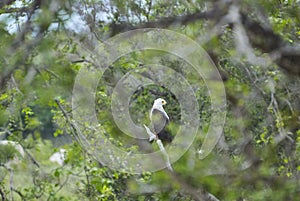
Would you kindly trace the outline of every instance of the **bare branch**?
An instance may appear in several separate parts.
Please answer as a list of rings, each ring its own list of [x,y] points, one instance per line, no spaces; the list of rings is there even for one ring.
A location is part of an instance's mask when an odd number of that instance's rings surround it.
[[[22,200],[26,200],[24,198],[24,196],[20,191],[13,187],[12,186],[12,191],[16,192],[21,198]]]
[[[59,108],[62,112],[64,117],[69,125],[71,126],[72,130],[73,137],[75,138],[77,142],[81,144],[82,142],[82,140],[80,140],[80,136],[84,136],[83,135],[78,128],[77,124],[73,121],[70,118],[67,111],[64,108],[58,99],[55,99],[55,101],[57,104]],[[82,147],[84,147],[83,145]]]
[[[263,53],[268,53],[277,65],[283,69],[288,73],[300,76],[300,49],[297,45],[293,46],[288,44],[277,34],[268,26],[264,26],[260,23],[252,19],[242,12],[240,12],[241,23],[244,27],[247,35],[249,39],[249,43],[255,48],[259,49]],[[167,28],[171,26],[178,25],[186,25],[201,20],[207,20],[222,21],[226,15],[231,4],[225,5],[227,6],[216,4],[212,10],[205,12],[198,12],[181,16],[177,16],[162,18],[155,21],[142,23],[141,24],[133,25],[129,23],[125,23],[119,24],[112,23],[110,27],[111,31],[111,35],[115,35],[121,32],[137,29],[148,28]]]
[[[5,201],[6,199],[6,198],[5,194],[1,188],[0,189],[0,194],[2,199],[0,200]]]
[[[269,53],[274,60],[276,64],[287,72],[291,74],[295,74],[300,76],[300,49],[297,45],[293,46],[288,44],[278,35],[269,27],[264,26],[258,22],[253,20],[244,13],[241,12],[241,21],[246,30],[247,36],[249,37],[249,41],[253,47],[258,48],[261,52],[265,53]]]
[[[40,166],[36,159],[25,149],[23,148],[24,151],[28,156],[33,164],[37,166],[39,169]]]
[[[10,173],[10,190],[11,200],[13,201],[14,200],[13,193],[13,176],[14,174],[13,169],[10,168],[8,169]]]
[[[115,35],[121,32],[123,32],[136,29],[149,28],[166,28],[173,25],[186,25],[195,22],[199,20],[216,20],[220,18],[224,15],[226,14],[227,10],[223,8],[216,6],[215,8],[207,12],[198,12],[181,16],[177,16],[162,18],[155,21],[149,22],[144,23],[136,25],[133,25],[129,23],[118,24],[112,23],[110,27],[111,29],[111,35]]]
[[[58,188],[55,192],[52,193],[54,194],[50,194],[47,200],[47,201],[50,200],[52,199],[50,198],[52,198],[66,185],[69,180],[69,176],[67,174],[67,176],[63,183],[60,184]]]

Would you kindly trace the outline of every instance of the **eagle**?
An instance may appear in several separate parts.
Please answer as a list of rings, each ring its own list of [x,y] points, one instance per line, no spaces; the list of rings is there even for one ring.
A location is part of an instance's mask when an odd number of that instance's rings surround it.
[[[165,111],[163,107],[163,105],[166,105],[167,103],[164,99],[160,98],[159,98],[154,101],[154,102],[150,112],[150,119],[152,128],[156,137],[157,138],[164,142],[170,142],[173,140],[173,136],[167,131],[165,129],[167,124],[169,123],[170,119],[168,115]],[[150,139],[150,143],[151,142],[155,139]]]

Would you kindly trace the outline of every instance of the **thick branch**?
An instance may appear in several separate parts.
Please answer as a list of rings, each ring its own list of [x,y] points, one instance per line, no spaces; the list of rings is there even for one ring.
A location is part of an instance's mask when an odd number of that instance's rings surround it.
[[[248,36],[250,44],[255,48],[259,49],[263,53],[268,53],[274,60],[276,64],[287,72],[291,74],[295,74],[300,76],[300,48],[294,47],[288,44],[277,34],[271,29],[262,25],[258,22],[252,19],[244,13],[240,13],[242,25],[244,26]],[[149,22],[133,25],[129,23],[117,24],[113,23],[110,28],[111,28],[111,34],[114,35],[123,32],[136,29],[147,28],[167,28],[173,25],[187,25],[199,20],[211,20],[220,21],[226,16],[228,9],[230,5],[222,6],[216,4],[212,10],[205,12],[198,12],[181,16],[176,16],[164,18],[155,21]]]
[[[111,35],[115,35],[121,32],[123,32],[136,29],[149,28],[166,28],[173,25],[186,25],[195,22],[199,20],[215,20],[221,18],[227,11],[227,9],[221,8],[217,6],[215,8],[209,11],[205,12],[198,12],[181,16],[175,16],[162,18],[155,21],[134,25],[127,23],[118,24],[112,23],[110,27],[111,31]]]
[[[300,76],[300,49],[295,46],[292,46],[286,43],[280,36],[275,33],[272,29],[265,27],[258,22],[253,20],[245,14],[241,12],[241,21],[247,32],[251,45],[264,53],[275,54],[275,61],[277,65],[286,71],[291,74],[295,74]]]
[[[278,65],[289,73],[293,75],[293,74],[299,76],[300,76],[300,48],[288,46],[285,46],[279,50],[279,55],[275,61],[276,61],[277,65]]]
[[[8,6],[14,3],[16,0],[4,0],[0,1],[0,9],[1,9],[6,6]]]
[[[284,42],[278,35],[274,33],[272,29],[264,27],[259,23],[255,21],[254,21],[245,14],[241,12],[241,21],[245,28],[246,28],[249,39],[252,46],[257,48],[261,50],[261,51],[265,53],[269,53],[283,46]]]

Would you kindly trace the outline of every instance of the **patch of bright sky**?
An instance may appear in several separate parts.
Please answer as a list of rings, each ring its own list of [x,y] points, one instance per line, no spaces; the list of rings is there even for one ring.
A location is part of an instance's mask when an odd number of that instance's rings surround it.
[[[66,29],[73,31],[76,33],[85,33],[89,32],[89,28],[84,18],[87,14],[91,13],[93,8],[89,7],[91,8],[85,8],[82,17],[73,7],[73,11],[70,17],[69,14],[65,13],[60,13],[61,18],[65,21],[64,25]],[[4,14],[0,15],[0,21],[5,23],[7,25],[6,28],[8,32],[12,34],[18,32],[20,28],[21,25],[26,22],[27,18],[27,16],[18,16],[18,18],[16,18],[16,14]],[[113,17],[111,12],[105,12],[100,10],[102,9],[99,9],[96,14],[96,21],[101,21],[108,22],[109,17]],[[101,2],[106,8],[110,7],[112,12],[116,12],[116,8],[109,0],[105,0]],[[24,4],[21,0],[17,0],[11,7],[15,8],[19,8],[24,6]],[[59,24],[54,22],[49,28],[49,30],[54,30],[58,29]],[[130,17],[130,20],[134,21],[138,21],[139,20],[133,17]],[[143,6],[147,3],[143,0],[142,0],[141,5]],[[33,0],[25,0],[25,4],[30,2]],[[56,5],[52,5],[53,7],[58,6]],[[131,15],[129,16],[133,16],[135,15]],[[40,12],[35,12],[38,13]]]
[[[27,21],[27,16],[18,16],[17,19],[15,14],[1,14],[0,17],[0,22],[4,22],[7,26],[6,25],[6,30],[11,34],[17,32],[22,24]],[[16,0],[11,6],[11,8],[19,8],[23,7],[24,4],[20,0]],[[27,3],[31,1],[25,0],[25,3]]]
[[[78,13],[73,13],[70,18],[65,24],[66,29],[74,31],[75,33],[79,33],[84,32],[88,30],[89,30],[89,28],[86,23]]]
[[[73,31],[77,33],[80,33],[89,31],[89,28],[84,19],[84,16],[82,16],[75,10],[73,10],[73,12],[70,17],[67,13],[65,13],[61,12],[60,14],[61,18],[65,21],[65,28],[69,30]],[[6,25],[6,30],[11,34],[15,33],[19,31],[21,25],[26,22],[28,18],[27,17],[26,15],[22,16],[18,16],[16,19],[16,13],[11,13],[9,14],[1,14],[0,17],[0,21],[5,23]],[[96,20],[103,21],[108,21],[107,18],[108,20],[109,13],[101,12],[97,12],[96,16]],[[24,7],[24,5],[21,0],[17,0],[13,5],[10,6],[13,8],[19,8]],[[55,22],[50,25],[49,30],[54,30],[58,28],[59,24]],[[83,14],[85,15],[89,13],[91,13],[92,9],[93,8],[87,8]],[[30,3],[30,0],[27,0],[26,3]],[[106,0],[105,2],[107,3],[110,1]],[[40,12],[35,12],[38,13]]]
[[[69,20],[65,23],[65,27],[69,30],[71,30],[77,33],[80,33],[85,32],[89,30],[89,28],[84,19],[85,15],[86,15],[93,12],[92,11],[93,8],[86,8],[83,12],[83,16],[79,15],[79,13],[74,10],[72,11],[74,11],[71,16]],[[96,18],[96,21],[101,21],[108,22],[108,19],[111,13],[97,11],[95,18]],[[105,0],[101,2],[101,3],[107,6],[110,4],[109,0]]]

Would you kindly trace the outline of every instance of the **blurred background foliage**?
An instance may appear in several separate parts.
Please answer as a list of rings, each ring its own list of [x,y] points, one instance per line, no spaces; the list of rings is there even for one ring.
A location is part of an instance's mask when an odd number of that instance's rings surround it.
[[[299,47],[300,31],[300,4],[298,0],[245,1],[203,0],[135,0],[131,1],[113,0],[98,1],[70,0],[5,0],[0,3],[0,139],[14,141],[20,144],[25,152],[25,157],[20,156],[12,145],[0,145],[0,200],[220,200],[300,200],[300,81],[300,51]],[[204,140],[204,135],[196,136],[191,147],[173,166],[174,172],[166,170],[133,175],[121,170],[111,170],[99,161],[76,140],[76,131],[72,122],[72,93],[75,77],[82,67],[94,68],[98,66],[93,61],[93,49],[112,36],[134,28],[166,28],[189,36],[203,47],[217,67],[224,82],[227,98],[227,115],[222,137],[212,153],[203,160],[199,160],[197,152]],[[124,134],[115,124],[111,112],[111,96],[116,85],[123,76],[130,72],[147,70],[147,65],[153,63],[170,67],[187,79],[193,88],[199,105],[200,133],[205,133],[208,129],[212,113],[210,96],[204,81],[194,72],[189,64],[174,55],[152,50],[125,54],[104,71],[96,92],[96,109],[98,121],[105,129],[104,135],[116,146],[129,152],[140,152],[144,146],[153,150],[158,150],[156,143],[149,145],[146,140],[136,140]],[[174,94],[165,87],[154,84],[138,88],[130,100],[130,116],[137,125],[149,124],[149,112],[154,100],[162,96],[168,103],[165,108],[172,122],[168,129],[175,136],[181,121],[180,106]],[[63,166],[49,161],[50,156],[62,148],[66,150]],[[86,126],[86,136],[96,128],[89,128],[89,122],[74,122]],[[6,162],[17,158],[17,163],[10,165]]]

